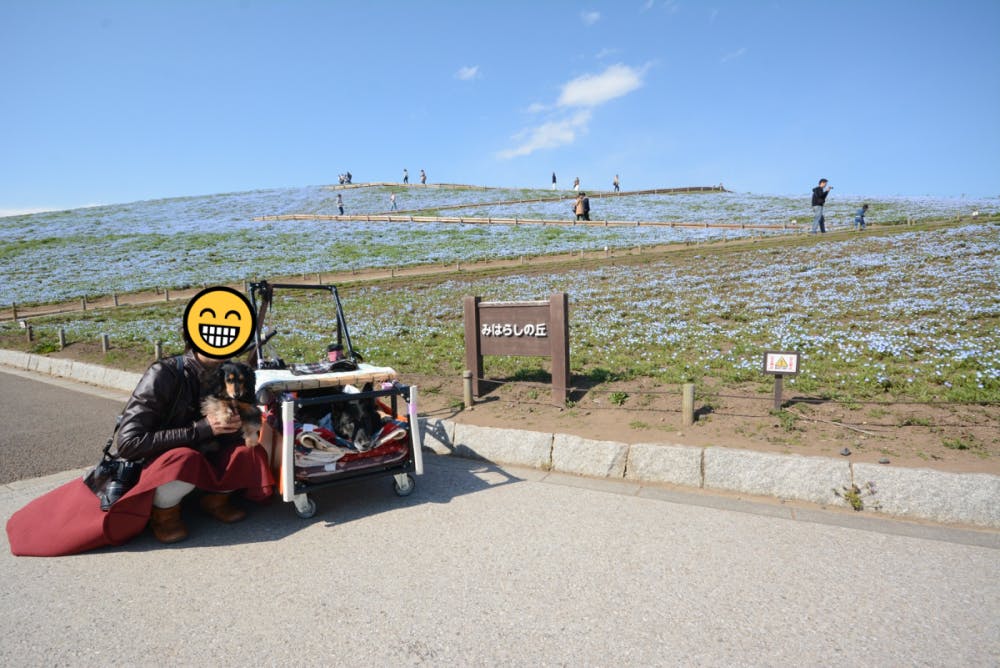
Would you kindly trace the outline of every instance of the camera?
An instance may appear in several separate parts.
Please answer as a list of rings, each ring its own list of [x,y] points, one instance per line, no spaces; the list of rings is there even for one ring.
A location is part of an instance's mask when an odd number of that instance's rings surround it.
[[[98,466],[98,475],[111,478],[100,495],[101,510],[106,511],[130,489],[134,486],[139,479],[142,468],[141,463],[124,460],[104,460]]]

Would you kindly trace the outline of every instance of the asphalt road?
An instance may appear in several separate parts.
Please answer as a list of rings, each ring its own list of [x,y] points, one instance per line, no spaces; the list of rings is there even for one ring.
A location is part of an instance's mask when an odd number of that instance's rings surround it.
[[[78,383],[38,376],[0,367],[0,438],[0,484],[96,464],[100,458],[102,450],[115,425],[115,418],[122,410],[129,396],[124,393],[82,386]]]
[[[16,558],[0,545],[0,665],[374,665],[538,665],[997,666],[1000,662],[1000,543],[995,532],[974,532],[863,518],[857,515],[749,502],[661,488],[583,479],[428,455],[426,471],[412,497],[396,498],[386,478],[316,491],[319,512],[311,520],[299,520],[287,503],[251,507],[249,519],[237,525],[218,525],[185,508],[193,536],[177,546],[161,547],[146,533],[125,547],[62,558]],[[16,451],[51,435],[50,427],[78,397],[56,389],[31,387],[38,399],[16,417],[28,425],[3,445]],[[5,518],[26,502],[75,475],[76,471],[0,485],[0,514]],[[121,404],[110,401],[111,412],[91,417],[98,432]]]

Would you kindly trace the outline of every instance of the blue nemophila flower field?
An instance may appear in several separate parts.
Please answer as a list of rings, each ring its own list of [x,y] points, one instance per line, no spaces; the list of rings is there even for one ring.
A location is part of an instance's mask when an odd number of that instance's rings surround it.
[[[972,223],[926,231],[906,230],[812,243],[732,249],[691,247],[684,253],[645,263],[398,286],[370,285],[341,291],[355,343],[369,358],[415,373],[457,374],[463,366],[462,296],[475,294],[494,301],[536,300],[564,290],[570,297],[572,366],[576,375],[598,370],[610,378],[649,377],[668,384],[690,380],[723,386],[760,382],[760,356],[765,349],[799,350],[803,357],[803,373],[788,381],[800,391],[844,398],[905,397],[915,400],[1000,402],[1000,225]],[[161,201],[0,219],[5,240],[0,255],[4,301],[46,301],[161,285],[174,286],[348,268],[497,257],[584,248],[621,247],[695,238],[667,228],[563,228],[339,223],[253,222],[256,215],[298,212],[330,212],[336,195],[322,187]],[[619,207],[614,218],[776,221],[808,212],[800,200],[723,193],[648,197],[638,205],[627,198],[602,200],[597,206]],[[176,348],[182,303],[71,314],[35,320],[40,333],[62,326],[71,340],[92,340],[105,331],[120,345],[149,346],[154,339]],[[281,353],[294,360],[317,360],[331,337],[329,304],[293,299],[275,305]],[[870,218],[945,216],[975,208],[985,213],[997,210],[996,202],[885,199],[875,203]],[[401,192],[429,208],[442,202],[482,202],[523,192],[427,190]],[[348,205],[381,211],[390,188],[349,191]],[[490,361],[495,374],[516,362]],[[11,335],[17,325],[3,323],[0,332]],[[843,197],[844,212],[854,205]]]
[[[611,249],[737,237],[750,231],[705,229],[500,226],[312,221],[261,222],[255,217],[296,213],[336,214],[336,191],[321,186],[169,199],[0,218],[0,305],[42,303],[155,288],[176,288],[251,278],[431,263],[450,263],[560,252]],[[807,199],[728,193],[672,195],[646,195],[592,200],[594,219],[691,222],[763,223],[808,226],[811,215]],[[399,209],[432,211],[437,207],[553,196],[551,191],[488,189],[370,187],[341,191],[347,213],[368,214],[388,211],[390,194],[395,192]],[[873,198],[869,218],[872,223],[1000,211],[1000,200],[889,198]],[[564,193],[566,200],[513,206],[504,204],[448,211],[448,215],[542,218],[568,218],[572,193]],[[827,218],[832,228],[849,225],[860,199],[840,195],[831,199]]]

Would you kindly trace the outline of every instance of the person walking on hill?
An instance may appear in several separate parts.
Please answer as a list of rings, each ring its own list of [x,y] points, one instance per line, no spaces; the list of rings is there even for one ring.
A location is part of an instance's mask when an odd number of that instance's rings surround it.
[[[344,206],[342,196],[341,194],[337,194],[336,203],[337,201],[337,206],[339,211],[339,215],[344,215]]]
[[[420,181],[422,185],[426,185],[426,176],[425,172],[422,168],[420,171]]]
[[[620,185],[619,176],[616,174],[613,180],[613,187],[615,193],[620,192]]]
[[[557,173],[553,172],[551,181],[552,185],[552,190],[556,190],[557,186],[557,181],[556,174]]]
[[[391,193],[390,197],[391,209],[389,210],[396,211],[397,209],[396,198],[395,193]]]
[[[403,173],[403,184],[409,184],[409,178],[407,169],[404,168]]]
[[[825,233],[825,225],[824,208],[826,199],[832,187],[828,185],[827,179],[821,178],[818,183],[817,187],[813,188],[812,193],[812,207],[814,215],[811,231],[811,233]]]

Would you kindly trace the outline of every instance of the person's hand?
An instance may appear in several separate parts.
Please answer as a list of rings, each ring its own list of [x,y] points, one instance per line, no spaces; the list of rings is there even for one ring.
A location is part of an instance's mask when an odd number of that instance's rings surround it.
[[[208,423],[212,430],[213,435],[233,433],[241,429],[242,423],[241,417],[237,412],[233,411],[224,415],[214,414],[206,416]]]

